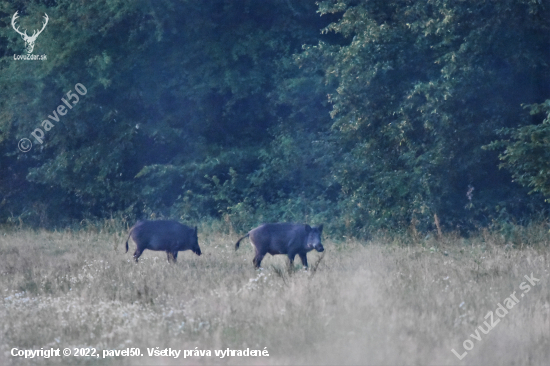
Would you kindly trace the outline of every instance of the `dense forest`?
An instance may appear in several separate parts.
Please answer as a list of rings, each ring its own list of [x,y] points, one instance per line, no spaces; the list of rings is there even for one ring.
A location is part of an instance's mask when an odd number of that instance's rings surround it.
[[[185,222],[222,221],[241,231],[261,222],[278,221],[325,223],[329,232],[362,237],[377,229],[433,229],[436,221],[445,230],[466,230],[505,221],[524,222],[546,216],[550,191],[550,3],[539,0],[336,0],[320,1],[274,0],[141,0],[133,1],[15,0],[0,4],[0,222],[54,228],[85,219],[169,217]],[[49,20],[36,40],[32,54],[48,56],[46,60],[20,60],[15,56],[27,54],[24,41],[12,25],[17,10],[16,27],[30,35]],[[27,137],[33,146],[25,153],[18,142]]]

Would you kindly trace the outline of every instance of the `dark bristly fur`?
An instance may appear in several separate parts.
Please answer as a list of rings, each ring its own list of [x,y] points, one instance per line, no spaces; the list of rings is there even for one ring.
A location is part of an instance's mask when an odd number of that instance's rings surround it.
[[[276,223],[274,224],[264,224],[252,230],[236,242],[235,246],[235,250],[239,249],[239,244],[244,238],[249,237],[256,250],[256,254],[253,260],[255,267],[259,268],[263,257],[268,253],[272,255],[281,254],[287,254],[291,265],[293,265],[294,257],[298,254],[305,268],[309,267],[308,266],[306,253],[314,249],[320,252],[324,251],[321,241],[321,237],[323,226],[315,227],[311,227],[308,225],[284,223]]]
[[[196,254],[200,256],[202,254],[198,242],[197,227],[192,228],[175,221],[169,220],[158,220],[156,221],[140,221],[130,229],[129,236],[126,242],[126,252],[128,252],[128,241],[130,236],[136,244],[136,249],[134,256],[136,263],[145,249],[159,251],[166,251],[168,260],[169,261],[177,262],[178,251],[191,250]]]

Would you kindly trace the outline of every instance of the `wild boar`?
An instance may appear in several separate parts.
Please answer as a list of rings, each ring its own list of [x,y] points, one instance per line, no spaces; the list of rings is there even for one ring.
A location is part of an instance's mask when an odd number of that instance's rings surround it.
[[[321,241],[321,237],[323,225],[316,227],[310,227],[309,225],[285,223],[276,223],[272,224],[264,224],[252,230],[238,240],[234,247],[236,251],[239,247],[240,241],[249,236],[256,252],[253,263],[256,268],[259,268],[263,257],[268,253],[272,255],[281,254],[286,254],[290,261],[291,266],[297,253],[298,254],[305,268],[309,267],[308,266],[306,253],[314,249],[320,252],[324,251]]]
[[[202,254],[198,242],[197,227],[192,228],[175,221],[167,220],[146,221],[139,221],[130,229],[129,236],[126,242],[126,252],[128,252],[128,241],[130,236],[136,244],[136,250],[133,256],[137,264],[139,258],[145,249],[157,251],[166,251],[168,261],[177,262],[178,251],[191,250],[199,256]]]

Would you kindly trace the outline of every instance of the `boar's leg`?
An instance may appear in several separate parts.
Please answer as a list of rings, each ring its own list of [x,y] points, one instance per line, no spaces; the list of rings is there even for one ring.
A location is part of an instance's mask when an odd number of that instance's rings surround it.
[[[175,252],[166,251],[167,255],[167,258],[168,262],[172,262],[176,263],[177,261],[177,251]]]
[[[139,249],[141,248],[137,247],[135,252],[133,256],[136,262],[137,263],[138,263],[138,259],[141,255],[143,252],[144,251]]]
[[[293,268],[294,268],[294,261],[295,257],[298,253],[294,251],[289,251],[288,256],[288,257],[290,261],[290,267]],[[300,258],[302,258],[301,256],[300,254]],[[302,262],[303,264],[303,259]]]
[[[266,254],[257,253],[253,260],[253,261],[255,268],[260,268],[260,266],[261,262],[265,255]]]
[[[294,261],[294,259],[296,255],[296,253],[289,252],[288,254],[289,262],[290,267],[293,267]]]
[[[306,253],[299,253],[299,256],[303,265],[307,270],[308,267],[307,258]]]

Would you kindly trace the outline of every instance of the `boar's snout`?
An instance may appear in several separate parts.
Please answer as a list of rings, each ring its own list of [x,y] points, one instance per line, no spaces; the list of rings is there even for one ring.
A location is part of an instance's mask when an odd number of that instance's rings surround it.
[[[308,226],[306,226],[306,231],[308,231],[308,250],[310,250],[314,249],[319,252],[323,252],[324,248],[321,242],[321,237],[323,228],[323,224],[318,227],[314,227],[312,228]]]

